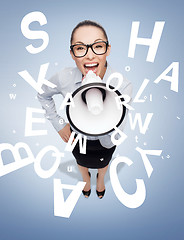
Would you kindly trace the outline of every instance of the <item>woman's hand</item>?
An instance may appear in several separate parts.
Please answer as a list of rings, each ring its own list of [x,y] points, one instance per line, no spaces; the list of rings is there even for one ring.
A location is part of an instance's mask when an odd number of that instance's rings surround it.
[[[70,126],[69,122],[65,127],[58,132],[61,137],[63,141],[67,143],[69,139],[71,134]]]

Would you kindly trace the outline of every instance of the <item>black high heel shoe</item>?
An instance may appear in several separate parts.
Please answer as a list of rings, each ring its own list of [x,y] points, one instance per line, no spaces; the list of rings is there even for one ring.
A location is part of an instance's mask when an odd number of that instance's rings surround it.
[[[91,193],[91,189],[87,191],[82,190],[83,195],[87,198],[89,197]],[[88,173],[91,178],[91,175],[89,171]]]
[[[98,199],[102,199],[105,193],[105,189],[102,191],[100,191],[96,190],[97,196],[100,198]],[[97,174],[97,179],[98,177],[98,172]]]

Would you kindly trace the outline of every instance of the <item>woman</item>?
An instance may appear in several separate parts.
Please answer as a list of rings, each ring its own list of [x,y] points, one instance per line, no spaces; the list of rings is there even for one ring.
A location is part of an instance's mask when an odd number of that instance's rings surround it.
[[[49,80],[58,87],[52,88],[45,85],[42,89],[45,91],[42,95],[38,94],[38,98],[46,112],[46,118],[50,120],[53,125],[60,135],[64,142],[68,142],[71,134],[71,127],[56,113],[55,106],[52,96],[55,94],[61,94],[65,96],[67,92],[72,92],[81,86],[82,79],[84,78],[90,69],[105,82],[109,76],[114,72],[107,63],[106,59],[110,52],[111,46],[108,41],[107,35],[103,27],[97,23],[92,21],[87,20],[79,23],[73,30],[71,36],[71,42],[70,53],[78,68],[68,68],[64,69]],[[76,159],[79,169],[82,175],[83,180],[86,184],[83,190],[84,197],[89,197],[91,191],[90,180],[91,176],[88,168],[94,168],[98,169],[96,191],[97,194],[100,199],[104,196],[105,190],[104,177],[108,168],[108,165],[112,157],[113,152],[116,150],[110,139],[110,134],[102,137],[88,137],[86,154],[80,154],[78,143],[73,150],[73,154]],[[119,92],[123,94],[131,95],[131,84],[125,79]]]

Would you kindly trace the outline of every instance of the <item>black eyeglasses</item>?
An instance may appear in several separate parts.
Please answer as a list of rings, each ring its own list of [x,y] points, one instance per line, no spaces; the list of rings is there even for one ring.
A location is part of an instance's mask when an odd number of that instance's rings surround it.
[[[87,45],[85,44],[79,44],[71,45],[70,48],[75,57],[79,57],[77,58],[84,57],[87,53],[89,48],[91,48],[93,52],[97,55],[102,55],[106,53],[107,51],[107,49],[109,45],[108,41],[98,41],[100,42],[96,42],[92,44]]]

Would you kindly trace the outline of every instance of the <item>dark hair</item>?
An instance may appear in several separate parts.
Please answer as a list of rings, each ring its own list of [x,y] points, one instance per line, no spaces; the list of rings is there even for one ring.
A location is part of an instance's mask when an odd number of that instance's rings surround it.
[[[105,29],[98,23],[94,21],[89,20],[86,20],[79,22],[73,30],[71,36],[70,43],[72,46],[73,37],[75,32],[79,27],[86,26],[94,26],[102,30],[103,33],[107,41],[108,41],[108,39]]]

